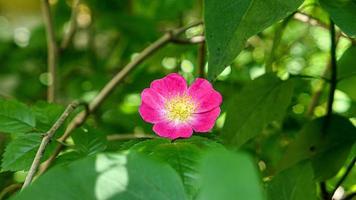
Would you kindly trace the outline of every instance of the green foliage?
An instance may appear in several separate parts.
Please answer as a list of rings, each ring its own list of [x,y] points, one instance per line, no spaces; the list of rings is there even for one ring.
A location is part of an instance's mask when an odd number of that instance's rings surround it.
[[[48,131],[51,127],[64,111],[64,107],[62,105],[54,104],[49,103],[40,101],[35,104],[35,105],[31,107],[36,119],[36,128],[44,132]],[[62,131],[64,130],[59,130]]]
[[[11,133],[24,133],[32,131],[35,129],[36,122],[35,121],[35,117],[32,111],[25,105],[21,103],[14,101],[12,101],[0,100],[0,132]]]
[[[356,120],[356,70],[356,47],[355,0],[272,0],[154,0],[92,0],[80,1],[75,14],[76,27],[67,47],[58,49],[58,58],[56,78],[56,103],[45,103],[48,86],[52,83],[46,60],[50,54],[47,49],[47,29],[44,24],[40,3],[45,1],[0,1],[0,150],[1,156],[0,199],[133,199],[226,200],[244,199],[293,200],[311,200],[322,199],[321,190],[316,186],[325,181],[330,196],[356,154]],[[221,112],[213,129],[207,133],[195,133],[192,138],[172,140],[160,138],[152,131],[152,124],[145,122],[138,112],[141,101],[140,94],[153,81],[173,72],[181,74],[191,84],[196,77],[208,78],[213,86],[223,97]],[[156,49],[138,65],[116,77],[125,76],[113,91],[103,90],[109,94],[78,128],[62,143],[63,147],[45,174],[36,176],[29,187],[22,191],[16,190],[16,186],[22,184],[44,134],[53,126],[68,104],[74,100],[86,102],[91,102],[120,70],[147,47]],[[68,35],[74,0],[68,1],[50,1],[50,8],[58,47]],[[335,22],[337,39],[337,83],[332,110],[327,110],[329,105],[331,68],[330,63],[330,18]],[[41,163],[53,153],[58,141],[75,115],[84,110],[82,106],[73,112],[57,131],[47,147]],[[163,35],[173,29],[187,26],[200,21],[205,23],[188,29],[172,41],[162,46],[149,46]],[[356,170],[352,169],[341,185],[347,195],[355,191]],[[326,121],[327,112],[334,114]]]
[[[275,0],[266,2],[262,0],[227,0],[223,1],[205,0],[205,9],[206,37],[208,46],[209,58],[209,79],[214,79],[222,72],[224,68],[232,63],[235,58],[241,51],[244,47],[247,40],[252,36],[262,31],[269,26],[286,17],[297,9],[303,1],[301,0]]]
[[[203,156],[201,163],[201,167],[202,187],[197,198],[199,200],[218,200],[222,199],[227,200],[242,200],[247,199],[262,200],[264,199],[264,195],[257,168],[252,160],[248,155],[241,153],[236,154],[222,150],[215,150],[207,153]]]
[[[83,157],[96,154],[105,150],[106,149],[107,143],[106,136],[101,132],[95,129],[88,126],[76,130],[78,131],[73,134],[72,138],[75,144],[75,150]]]
[[[62,106],[40,102],[31,108],[28,107],[21,103],[14,101],[9,101],[1,100],[0,105],[3,109],[2,112],[4,126],[2,130],[5,132],[14,133],[15,137],[13,139],[7,146],[3,155],[2,164],[1,162],[2,171],[15,171],[28,170],[31,164],[44,135],[58,118],[61,114],[63,110]],[[46,153],[43,159],[44,160],[56,143],[52,143]],[[59,130],[54,139],[59,137],[64,129]],[[37,132],[28,132],[35,130]]]
[[[298,200],[302,199],[307,200],[316,200],[316,184],[313,178],[313,170],[310,163],[302,163],[294,166],[280,173],[273,177],[272,181],[268,182],[267,187],[268,200]]]
[[[2,166],[1,166],[3,171],[9,171],[7,170],[15,171],[28,170],[31,165],[32,162],[38,148],[41,142],[42,137],[41,133],[30,133],[23,135],[10,142],[7,146],[3,155]]]
[[[187,140],[179,140],[172,142],[168,140],[158,139],[150,140],[141,142],[131,147],[131,150],[133,150],[141,152],[161,161],[166,162],[177,171],[181,178],[187,194],[189,199],[195,199],[195,198],[200,190],[199,173],[199,166],[198,162],[201,158],[202,154],[206,149],[211,148],[222,148],[222,146],[213,141],[199,137],[194,137]]]
[[[311,160],[315,175],[315,179],[320,180],[325,180],[330,178],[335,175],[344,163],[352,147],[356,141],[356,134],[355,136],[356,128],[346,119],[337,115],[333,115],[329,122],[325,122],[326,118],[318,118],[305,125],[293,143],[290,144],[280,164],[280,169],[285,169],[305,160]],[[325,128],[325,123],[329,124]]]
[[[338,61],[338,77],[339,81],[337,87],[344,92],[352,99],[356,102],[356,91],[354,87],[356,84],[356,56],[355,58],[356,52],[356,46],[354,45],[347,49],[346,51]]]
[[[167,165],[152,161],[143,156],[134,153],[112,154],[107,153],[89,157],[66,166],[59,166],[39,178],[34,184],[27,188],[14,198],[15,200],[28,199],[36,199],[40,200],[51,199],[55,200],[58,199],[78,200],[85,199],[120,199],[131,200],[152,199],[159,200],[163,199],[182,200],[186,199],[183,187],[179,177],[173,169]]]
[[[349,36],[354,37],[356,36],[356,20],[355,22],[356,14],[356,2],[353,0],[336,0],[332,1],[328,0],[320,0],[320,3],[323,8],[330,14],[330,16],[335,23],[340,27],[342,31],[349,35]]]
[[[293,91],[293,84],[292,80],[283,81],[272,74],[267,74],[252,81],[243,88],[242,91],[233,98],[228,106],[226,120],[223,131],[221,136],[226,144],[235,147],[239,147],[262,132],[263,128],[269,123],[275,121],[280,121],[283,117],[287,108],[290,103]]]

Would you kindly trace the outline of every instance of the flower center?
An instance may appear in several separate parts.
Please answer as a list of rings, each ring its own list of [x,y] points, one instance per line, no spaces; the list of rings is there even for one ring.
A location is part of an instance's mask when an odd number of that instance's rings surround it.
[[[185,122],[189,120],[192,115],[196,110],[196,106],[195,102],[193,102],[190,96],[184,95],[180,95],[182,96],[177,96],[170,99],[165,102],[165,108],[167,117],[170,121],[181,122]]]

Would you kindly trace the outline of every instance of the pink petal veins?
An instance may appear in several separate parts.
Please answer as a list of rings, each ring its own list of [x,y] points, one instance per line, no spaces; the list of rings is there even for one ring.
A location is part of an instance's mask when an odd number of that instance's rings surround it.
[[[147,122],[152,123],[156,123],[162,120],[162,112],[161,114],[159,109],[153,108],[147,104],[143,102],[140,107],[139,110],[139,112],[142,118]]]
[[[152,89],[164,97],[168,98],[169,97],[179,94],[181,95],[185,93],[187,89],[187,84],[185,79],[180,75],[175,73],[172,73],[161,79],[156,80],[151,83],[150,88]]]
[[[193,114],[193,118],[194,120],[190,123],[192,127],[195,132],[207,132],[211,130],[214,126],[215,122],[217,118],[220,114],[220,107],[216,107],[215,109],[202,113]]]
[[[219,107],[222,102],[222,97],[219,92],[217,92],[207,80],[201,78],[197,78],[194,82],[188,89],[188,95],[192,96],[193,99],[198,102],[199,106],[196,113],[200,113],[204,112],[209,111],[217,107]]]
[[[153,127],[154,132],[158,135],[162,137],[173,139],[180,138],[188,138],[192,136],[193,131],[190,125],[188,124],[175,124],[171,122],[163,121],[162,122],[156,123]]]
[[[142,103],[144,103],[152,108],[158,109],[162,109],[164,106],[164,102],[165,100],[163,96],[162,96],[158,93],[152,89],[148,88],[145,88],[141,94]]]

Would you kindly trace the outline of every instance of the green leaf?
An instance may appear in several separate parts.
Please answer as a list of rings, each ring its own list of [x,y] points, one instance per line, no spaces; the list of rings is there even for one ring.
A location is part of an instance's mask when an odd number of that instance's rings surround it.
[[[40,101],[35,104],[32,108],[32,110],[35,116],[36,120],[36,128],[39,129],[44,132],[48,131],[58,119],[64,111],[64,107],[61,105]],[[64,129],[64,126],[61,126],[62,129]]]
[[[2,100],[0,98],[0,132],[11,133],[22,133],[29,132],[34,130],[36,124],[35,121],[35,117],[31,110],[25,105],[21,103],[16,101],[12,101]]]
[[[356,101],[356,91],[355,87],[356,83],[356,56],[355,58],[356,52],[356,46],[354,45],[347,49],[340,59],[338,61],[338,77],[339,81],[337,85],[337,88],[346,93],[349,97],[355,101]]]
[[[262,0],[226,0],[222,1],[210,0],[205,0],[205,30],[207,43],[208,47],[209,57],[208,61],[209,65],[208,75],[209,79],[215,79],[224,69],[224,68],[232,63],[234,59],[244,47],[246,41],[252,36],[260,32],[269,26],[286,17],[296,10],[303,1],[304,0],[272,0],[268,1]]]
[[[75,144],[75,148],[79,154],[83,156],[92,155],[105,150],[107,145],[107,143],[106,136],[101,132],[91,127],[87,126],[80,128],[76,130],[74,134],[72,134],[72,138]]]
[[[201,161],[201,169],[202,187],[197,200],[245,200],[247,199],[260,200],[264,199],[264,196],[259,174],[257,168],[250,157],[248,155],[241,153],[234,153],[223,150],[213,150],[204,155]]]
[[[52,169],[42,176],[37,179],[33,184],[21,192],[14,198],[16,200],[26,199],[48,200],[46,199],[57,200],[80,200],[85,199],[89,200],[100,199],[141,200],[184,200],[186,199],[183,187],[179,177],[173,169],[165,164],[153,161],[141,155],[132,152],[127,154],[99,154],[94,157],[88,157],[82,160],[74,162],[67,166],[58,166]]]
[[[272,181],[268,182],[267,189],[268,199],[271,200],[301,200],[299,199],[308,200],[316,200],[316,185],[313,179],[313,170],[310,163],[302,163],[284,171],[280,173],[273,177]]]
[[[224,142],[229,145],[235,147],[239,147],[254,137],[261,133],[263,129],[269,122],[281,120],[287,108],[290,103],[293,92],[293,80],[282,81],[273,74],[266,74],[254,80],[245,86],[242,90],[227,106],[227,110],[226,121],[221,136]]]
[[[318,118],[305,125],[296,138],[288,147],[284,156],[281,161],[279,166],[280,170],[288,168],[302,161],[310,159],[312,161],[315,177],[315,179],[322,181],[328,179],[336,174],[343,165],[352,147],[356,140],[356,129],[348,119],[334,114],[330,120],[326,133],[323,133],[322,130],[325,118]]]
[[[177,171],[181,178],[187,194],[189,199],[194,199],[198,193],[200,188],[199,177],[198,165],[198,161],[201,157],[202,153],[209,148],[224,148],[220,144],[202,137],[197,136],[187,139],[183,139],[172,142],[170,140],[162,139],[156,139],[144,141],[135,145],[130,149],[143,153],[161,161],[167,162]]]
[[[2,164],[2,170],[5,171],[13,171],[28,170],[35,156],[37,150],[41,142],[42,138],[41,134],[39,133],[28,133],[30,134],[25,134],[20,136],[12,141],[8,144],[3,155]]]
[[[343,32],[352,37],[356,36],[356,11],[355,13],[356,7],[356,1],[352,0],[320,0],[321,5],[330,15],[335,24],[338,25]]]

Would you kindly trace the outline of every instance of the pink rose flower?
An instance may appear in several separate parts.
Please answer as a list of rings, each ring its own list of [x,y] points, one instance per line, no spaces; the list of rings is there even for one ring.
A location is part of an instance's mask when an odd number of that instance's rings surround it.
[[[213,127],[216,120],[220,113],[220,105],[222,102],[222,97],[219,92],[213,89],[212,85],[206,80],[202,78],[197,78],[189,88],[185,80],[180,74],[172,73],[161,79],[156,80],[151,83],[150,88],[144,89],[141,95],[142,100],[139,110],[141,117],[147,122],[154,124],[153,131],[159,136],[172,139],[181,138],[187,138],[191,136],[194,130],[196,132],[209,132]]]

